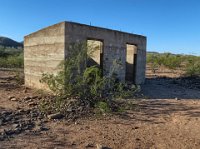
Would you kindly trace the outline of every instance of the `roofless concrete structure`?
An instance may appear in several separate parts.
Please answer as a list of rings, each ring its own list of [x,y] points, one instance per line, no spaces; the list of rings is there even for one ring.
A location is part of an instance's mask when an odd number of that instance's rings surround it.
[[[40,80],[43,73],[51,73],[56,74],[59,70],[57,66],[59,65],[61,61],[66,60],[67,54],[67,47],[72,43],[76,43],[85,42],[89,45],[94,44],[97,49],[93,55],[92,59],[101,66],[104,74],[110,71],[113,66],[113,60],[120,60],[122,65],[121,69],[116,72],[118,78],[122,81],[130,81],[136,84],[140,84],[144,83],[145,79],[146,52],[146,37],[144,36],[133,34],[123,32],[109,29],[91,26],[72,22],[62,22],[52,26],[42,29],[29,35],[25,36],[24,43],[24,63],[25,81],[25,85],[31,87],[39,89],[43,89],[45,85],[40,83]]]

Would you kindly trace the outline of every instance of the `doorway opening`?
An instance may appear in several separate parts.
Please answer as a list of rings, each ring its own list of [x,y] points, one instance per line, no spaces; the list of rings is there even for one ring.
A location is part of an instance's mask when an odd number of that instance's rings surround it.
[[[88,68],[90,66],[96,66],[94,65],[98,66],[103,72],[103,41],[98,40],[88,39],[87,42],[87,50],[88,60],[87,64]]]
[[[126,73],[125,78],[127,82],[130,82],[135,83],[136,70],[137,60],[137,46],[132,44],[126,44]]]

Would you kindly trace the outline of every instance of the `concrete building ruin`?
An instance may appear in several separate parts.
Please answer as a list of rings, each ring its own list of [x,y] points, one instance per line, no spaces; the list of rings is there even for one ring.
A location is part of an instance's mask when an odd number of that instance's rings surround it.
[[[67,48],[71,43],[82,42],[86,42],[89,46],[91,43],[95,43],[95,46],[99,48],[95,53],[92,59],[98,63],[101,67],[104,73],[110,70],[113,66],[113,60],[120,60],[122,64],[122,68],[116,72],[118,78],[122,81],[130,81],[136,84],[140,84],[144,83],[145,79],[146,52],[146,37],[144,36],[132,34],[114,30],[91,26],[77,23],[69,22],[62,22],[43,29],[33,33],[25,37],[24,42],[24,63],[25,81],[25,85],[31,87],[39,89],[43,89],[45,85],[40,83],[40,80],[43,73],[51,73],[55,74],[59,71],[57,66],[59,65],[61,61],[66,60],[67,52]]]

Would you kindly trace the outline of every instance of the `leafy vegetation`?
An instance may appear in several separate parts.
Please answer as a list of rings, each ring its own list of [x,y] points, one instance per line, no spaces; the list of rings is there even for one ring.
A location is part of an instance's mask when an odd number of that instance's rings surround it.
[[[16,48],[6,47],[0,46],[0,67],[3,68],[23,68],[23,62],[24,64],[23,57],[23,49],[19,47],[20,48]]]
[[[154,67],[159,66],[164,66],[171,69],[175,69],[181,66],[181,63],[183,59],[184,58],[179,55],[174,55],[169,53],[165,53],[163,54],[148,54],[147,57],[147,62],[152,64]]]
[[[147,63],[150,64],[152,70],[155,74],[157,68],[161,66],[163,66],[172,70],[177,69],[181,69],[185,71],[185,75],[192,76],[199,76],[200,74],[200,57],[196,56],[188,55],[176,55],[168,53],[158,54],[160,53],[148,53],[147,56]]]
[[[76,99],[79,101],[83,101],[90,104],[90,108],[98,108],[102,112],[108,112],[112,111],[113,100],[117,98],[126,98],[134,96],[134,93],[138,91],[138,86],[133,85],[129,85],[125,83],[120,83],[117,78],[116,71],[120,69],[121,65],[120,60],[114,60],[112,69],[103,76],[101,70],[98,65],[93,66],[89,67],[87,65],[88,59],[93,53],[92,49],[86,46],[86,44],[81,43],[79,44],[73,44],[68,47],[68,59],[59,66],[61,71],[56,75],[52,74],[44,74],[40,82],[47,84],[50,90],[56,95],[57,99],[55,99],[52,105],[57,105],[53,110],[57,109],[61,109],[66,110],[65,106],[69,104],[70,99]],[[43,103],[42,109],[46,109],[44,105]],[[46,106],[51,107],[51,111],[53,106]]]
[[[200,76],[200,57],[188,57],[187,63],[186,66],[186,75],[191,76]]]

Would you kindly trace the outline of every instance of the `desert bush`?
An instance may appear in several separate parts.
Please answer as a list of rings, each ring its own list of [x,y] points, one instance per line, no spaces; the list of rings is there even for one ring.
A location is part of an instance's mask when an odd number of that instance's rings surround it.
[[[65,99],[63,100],[58,100],[63,102],[54,101],[60,105],[59,109],[63,109],[63,103],[66,103],[68,99],[75,98],[82,101],[88,101],[91,107],[97,107],[104,110],[100,111],[108,112],[110,108],[110,102],[115,98],[123,98],[132,97],[136,91],[138,91],[138,87],[133,85],[129,85],[125,83],[120,83],[117,78],[116,71],[119,71],[121,64],[120,60],[113,60],[113,66],[110,71],[103,76],[102,71],[99,66],[95,66],[87,67],[87,61],[88,57],[90,57],[93,52],[89,52],[93,50],[82,42],[78,44],[73,44],[68,47],[67,60],[60,65],[60,71],[57,75],[51,74],[43,74],[41,81],[42,83],[46,83],[51,91],[60,99]]]
[[[149,63],[153,73],[154,72],[155,73],[156,68],[161,67],[159,66],[164,66],[172,70],[176,69],[180,69],[180,68],[185,71],[185,75],[188,76],[199,76],[200,74],[200,57],[196,56],[188,55],[176,55],[168,53],[161,54],[157,53],[149,53],[147,56],[147,63]]]
[[[179,67],[180,67],[182,60],[182,58],[178,55],[174,55],[167,53],[166,55],[165,53],[161,59],[161,64],[162,64],[166,67],[170,69],[175,69]]]
[[[23,48],[19,47],[20,48],[8,47],[0,46],[0,57],[4,57],[5,58],[9,56],[14,56],[19,55],[23,53]]]
[[[159,66],[163,66],[165,67],[173,70],[181,67],[181,65],[184,60],[184,56],[171,54],[170,53],[158,54],[160,53],[152,54],[151,53],[147,55],[147,63],[149,63],[153,72],[155,72],[156,68],[161,67]]]
[[[4,57],[0,57],[0,67],[5,68],[23,68],[23,62],[24,64],[23,58],[23,54],[19,54],[21,55],[16,55]]]
[[[80,93],[83,93],[78,90],[84,89],[83,84],[83,71],[86,67],[87,50],[85,44],[73,44],[68,47],[68,51],[67,56],[68,56],[68,60],[62,62],[58,67],[60,70],[57,75],[53,74],[43,74],[41,81],[41,83],[46,83],[51,91],[57,95],[58,96],[68,95],[69,96],[77,96],[77,95],[81,96]]]
[[[150,64],[150,65],[151,70],[154,74],[159,66],[158,61],[158,56],[155,54],[147,54],[147,63]]]
[[[23,85],[24,83],[24,76],[22,71],[18,70],[17,70],[13,72],[15,75],[15,79],[17,84],[19,85]]]
[[[97,102],[95,106],[97,109],[98,110],[100,111],[97,111],[98,114],[107,113],[111,112],[111,109],[108,103],[103,101],[98,101],[100,102]]]
[[[200,76],[200,57],[191,57],[189,58],[188,59],[186,65],[185,72],[186,70],[186,75],[189,76]]]
[[[0,46],[0,67],[7,68],[22,68],[23,66],[23,49],[21,48],[16,48],[6,47]]]

